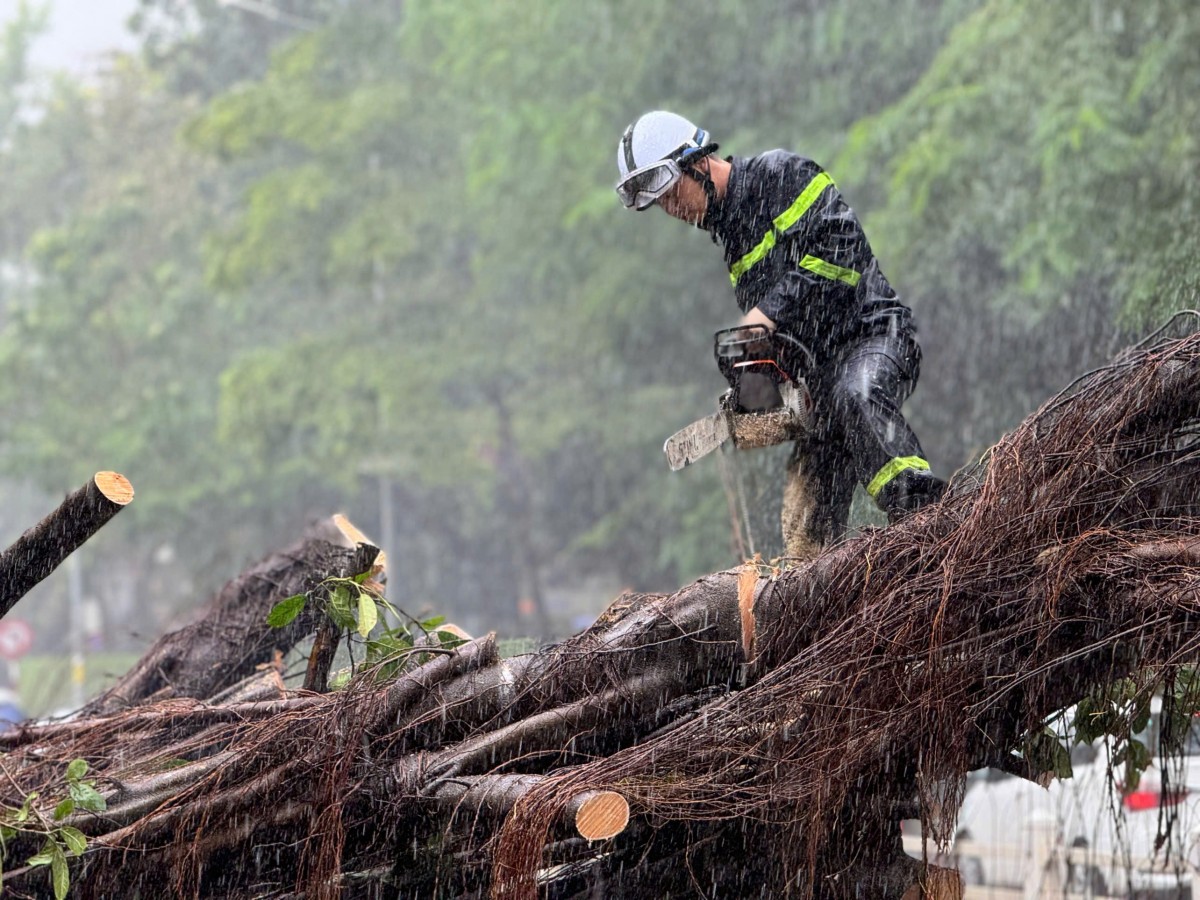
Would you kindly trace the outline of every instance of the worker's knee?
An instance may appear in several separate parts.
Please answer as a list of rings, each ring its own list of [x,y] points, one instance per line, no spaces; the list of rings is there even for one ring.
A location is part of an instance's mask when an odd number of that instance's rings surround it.
[[[840,373],[833,387],[831,400],[835,412],[844,419],[859,420],[896,413],[912,389],[912,382],[896,359],[890,354],[877,352],[859,356],[851,360]]]
[[[901,471],[879,490],[875,498],[878,505],[888,516],[890,522],[894,523],[920,508],[941,499],[947,486],[945,481],[935,476],[927,469],[912,468]]]

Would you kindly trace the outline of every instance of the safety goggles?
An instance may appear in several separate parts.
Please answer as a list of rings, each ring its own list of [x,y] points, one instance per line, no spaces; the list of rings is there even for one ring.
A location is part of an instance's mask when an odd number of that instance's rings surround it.
[[[633,208],[639,211],[644,210],[652,205],[676,184],[682,176],[682,170],[676,159],[666,158],[649,164],[632,171],[616,185],[615,189],[621,201],[626,208]]]

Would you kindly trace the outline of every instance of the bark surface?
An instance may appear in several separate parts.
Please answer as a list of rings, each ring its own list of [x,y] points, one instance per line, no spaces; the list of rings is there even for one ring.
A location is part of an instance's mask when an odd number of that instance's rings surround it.
[[[39,523],[28,530],[11,546],[0,554],[0,616],[8,613],[15,604],[132,500],[135,492],[125,476],[112,472],[99,472],[85,485],[68,495],[60,505]]]

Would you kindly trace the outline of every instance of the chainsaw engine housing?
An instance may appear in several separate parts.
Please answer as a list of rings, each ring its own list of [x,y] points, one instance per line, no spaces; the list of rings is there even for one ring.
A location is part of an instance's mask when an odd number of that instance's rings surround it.
[[[717,331],[714,337],[714,354],[719,368],[732,390],[728,399],[729,407],[738,412],[763,412],[780,408],[785,402],[781,388],[794,382],[788,370],[796,370],[787,352],[790,348],[765,326],[756,324],[733,327]]]

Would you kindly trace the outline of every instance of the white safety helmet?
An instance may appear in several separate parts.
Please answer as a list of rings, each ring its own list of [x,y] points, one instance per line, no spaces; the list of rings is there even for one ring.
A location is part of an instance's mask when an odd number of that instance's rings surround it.
[[[615,188],[624,206],[641,211],[652,205],[676,183],[688,167],[716,150],[718,145],[710,143],[708,133],[681,116],[667,111],[654,111],[642,115],[626,129],[618,147],[617,159],[620,178]]]

